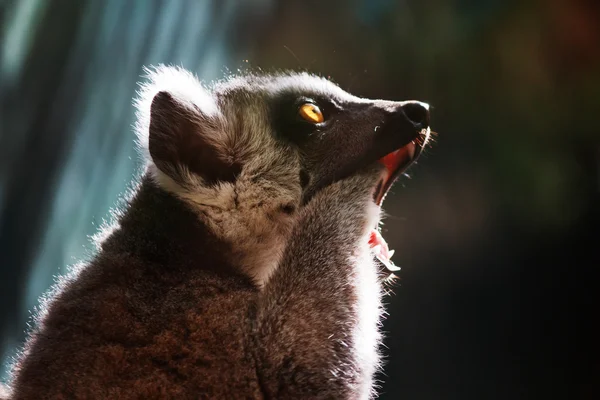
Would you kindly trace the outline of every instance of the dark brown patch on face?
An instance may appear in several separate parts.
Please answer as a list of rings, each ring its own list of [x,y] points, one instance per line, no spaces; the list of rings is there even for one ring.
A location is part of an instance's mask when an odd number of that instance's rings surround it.
[[[271,98],[270,113],[275,137],[296,147],[300,150],[302,169],[300,179],[303,190],[303,203],[308,202],[317,191],[338,180],[342,179],[371,164],[415,139],[423,128],[427,127],[429,120],[428,110],[416,102],[412,103],[384,101],[359,101],[350,95],[346,97],[332,94],[329,99],[325,94],[291,88]],[[320,123],[310,123],[298,116],[298,106],[307,102],[315,104],[323,111],[325,119]]]

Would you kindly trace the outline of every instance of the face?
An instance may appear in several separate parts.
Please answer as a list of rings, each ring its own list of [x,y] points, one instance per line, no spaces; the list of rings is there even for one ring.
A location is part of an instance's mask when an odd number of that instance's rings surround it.
[[[414,101],[397,102],[359,98],[344,91],[329,81],[306,74],[270,77],[257,77],[241,78],[218,85],[215,91],[222,109],[228,110],[226,119],[245,129],[252,129],[255,143],[262,137],[272,139],[272,144],[263,143],[261,153],[270,148],[273,153],[286,154],[287,161],[296,160],[296,178],[301,187],[301,204],[305,204],[320,189],[329,184],[373,163],[379,162],[386,165],[388,173],[375,198],[379,203],[393,181],[418,155],[427,138],[429,130],[429,113],[427,104]],[[235,137],[248,135],[238,130]],[[267,162],[265,166],[274,167]],[[261,158],[257,153],[254,158]]]
[[[414,101],[399,102],[363,99],[349,94],[327,80],[306,74],[296,74],[273,76],[240,76],[221,81],[208,90],[189,74],[183,80],[180,70],[176,80],[162,90],[152,87],[147,90],[156,91],[151,101],[148,146],[151,157],[160,172],[170,179],[170,186],[176,185],[180,193],[200,204],[229,209],[236,207],[260,208],[272,218],[280,214],[292,214],[322,188],[363,168],[378,162],[386,167],[374,200],[379,203],[394,180],[418,155],[429,135],[429,113],[427,104]],[[156,73],[164,82],[165,69]]]

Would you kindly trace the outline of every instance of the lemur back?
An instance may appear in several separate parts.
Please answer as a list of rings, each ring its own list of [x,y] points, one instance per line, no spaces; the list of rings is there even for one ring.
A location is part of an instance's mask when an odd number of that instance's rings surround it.
[[[325,79],[307,74],[251,75],[232,77],[206,88],[191,74],[178,68],[161,67],[151,70],[138,98],[137,138],[145,161],[144,173],[112,226],[99,235],[98,252],[90,262],[72,269],[48,295],[22,352],[13,366],[8,399],[147,399],[250,398],[291,399],[328,398],[365,399],[375,396],[374,374],[380,366],[378,351],[382,280],[393,268],[387,246],[378,232],[380,208],[387,191],[399,174],[416,158],[429,138],[429,112],[426,103],[371,100],[354,97]]]

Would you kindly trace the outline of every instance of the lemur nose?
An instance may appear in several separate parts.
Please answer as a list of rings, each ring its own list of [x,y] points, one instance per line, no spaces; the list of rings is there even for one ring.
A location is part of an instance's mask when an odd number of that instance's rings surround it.
[[[417,101],[407,101],[402,104],[401,108],[407,118],[414,124],[417,129],[425,129],[429,127],[430,121],[429,104]]]

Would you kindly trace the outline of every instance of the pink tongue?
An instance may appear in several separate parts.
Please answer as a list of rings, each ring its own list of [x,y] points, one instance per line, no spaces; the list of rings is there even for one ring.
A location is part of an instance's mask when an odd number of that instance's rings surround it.
[[[369,244],[374,254],[381,263],[385,265],[388,270],[393,271],[397,271],[401,269],[394,265],[391,259],[394,253],[393,251],[390,251],[388,245],[379,232],[375,228],[371,232],[369,239]]]

